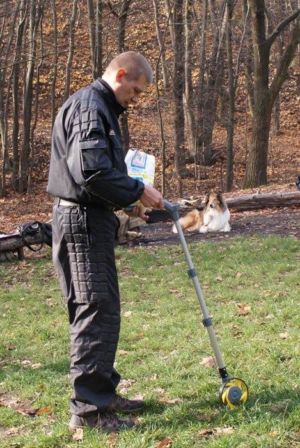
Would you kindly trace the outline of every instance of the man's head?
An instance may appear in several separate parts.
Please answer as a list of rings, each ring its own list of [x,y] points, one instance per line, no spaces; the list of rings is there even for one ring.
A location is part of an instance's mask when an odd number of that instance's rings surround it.
[[[139,53],[133,51],[129,51],[120,54],[111,61],[104,73],[102,78],[108,83],[114,92],[117,100],[123,107],[127,108],[132,103],[136,103],[139,95],[144,91],[148,84],[153,81],[153,75],[151,67],[146,58]]]

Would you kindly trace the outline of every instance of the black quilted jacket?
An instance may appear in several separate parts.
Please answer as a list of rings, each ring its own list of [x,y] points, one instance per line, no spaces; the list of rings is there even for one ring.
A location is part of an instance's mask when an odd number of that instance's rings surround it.
[[[54,196],[79,203],[85,205],[92,204],[102,207],[124,207],[136,201],[144,191],[144,184],[128,176],[123,151],[118,117],[124,110],[116,100],[114,93],[105,81],[98,79],[89,86],[78,91],[67,100],[60,110],[56,118],[53,130],[50,166],[47,191]]]

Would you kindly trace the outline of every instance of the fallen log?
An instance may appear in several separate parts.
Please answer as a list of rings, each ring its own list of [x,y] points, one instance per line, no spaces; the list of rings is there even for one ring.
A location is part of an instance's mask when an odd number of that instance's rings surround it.
[[[225,198],[229,209],[236,211],[243,211],[277,207],[281,207],[300,206],[300,191],[296,191],[294,192],[284,192],[262,193],[250,194],[238,196],[239,197]],[[153,223],[161,221],[166,221],[170,220],[170,215],[164,210],[153,209],[149,214],[149,223]],[[191,205],[188,201],[184,201],[186,205],[180,205],[179,214],[183,215],[195,208],[199,210],[203,209],[203,204]]]
[[[295,192],[290,192],[262,193],[243,195],[234,198],[230,198],[226,199],[226,203],[230,209],[234,209],[240,211],[259,209],[266,208],[279,207],[300,206],[300,190]]]

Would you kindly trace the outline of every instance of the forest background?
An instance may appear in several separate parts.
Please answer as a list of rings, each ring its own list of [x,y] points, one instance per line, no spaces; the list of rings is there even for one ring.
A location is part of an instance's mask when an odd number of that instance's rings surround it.
[[[132,50],[141,51],[149,60],[155,72],[155,81],[136,107],[122,116],[121,125],[125,149],[136,148],[156,155],[156,185],[167,198],[198,197],[212,187],[228,192],[249,188],[289,189],[294,187],[296,178],[300,171],[300,50],[300,0],[111,0],[48,0],[0,0],[0,172],[1,230],[6,230],[27,213],[43,219],[51,213],[51,200],[45,192],[51,144],[51,131],[56,113],[64,101],[71,93],[100,76],[108,62],[121,51]]]

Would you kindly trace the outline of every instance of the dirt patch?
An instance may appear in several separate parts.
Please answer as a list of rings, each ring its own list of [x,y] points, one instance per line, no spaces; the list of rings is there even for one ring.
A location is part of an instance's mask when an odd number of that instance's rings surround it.
[[[240,236],[265,235],[270,235],[291,236],[300,239],[300,207],[294,208],[266,209],[254,212],[231,213],[231,222],[232,230],[228,233],[219,233],[215,232],[205,234],[201,234],[197,232],[185,233],[187,242],[202,241],[220,241],[235,238]],[[171,233],[172,221],[167,221],[147,225],[141,229],[143,236],[130,244],[134,245],[145,245],[178,244],[178,236]]]

